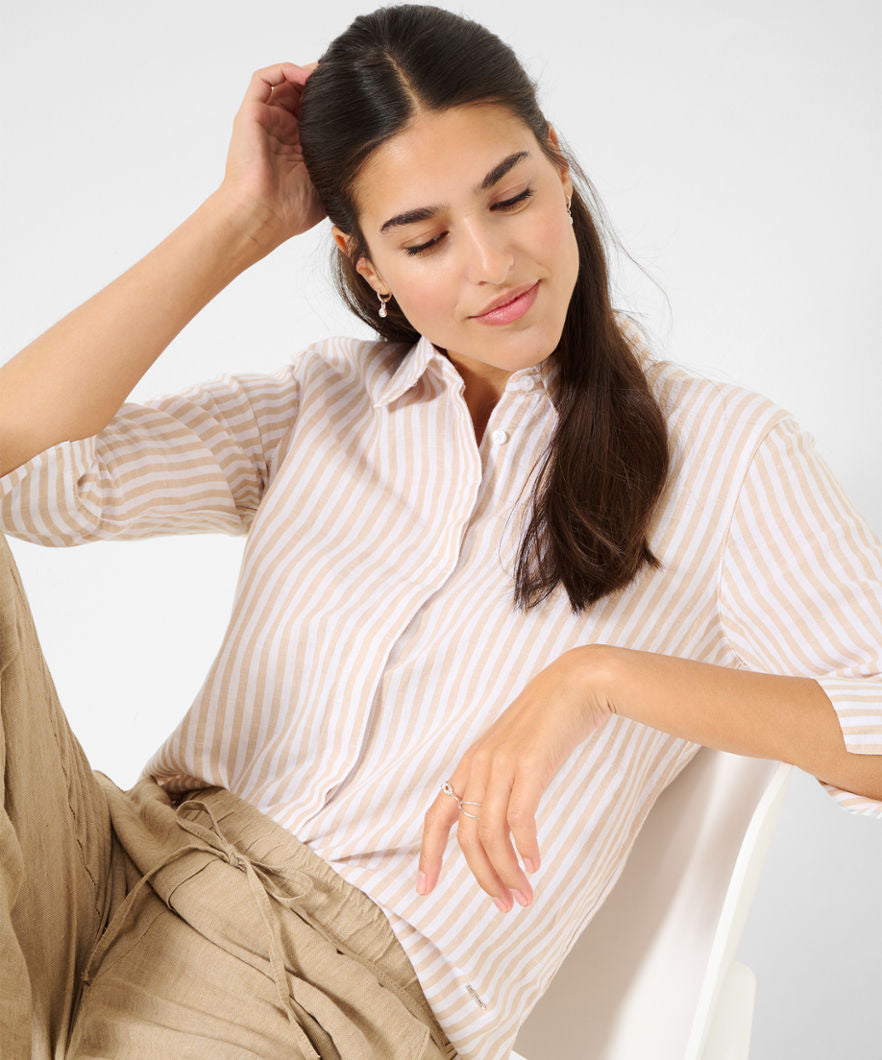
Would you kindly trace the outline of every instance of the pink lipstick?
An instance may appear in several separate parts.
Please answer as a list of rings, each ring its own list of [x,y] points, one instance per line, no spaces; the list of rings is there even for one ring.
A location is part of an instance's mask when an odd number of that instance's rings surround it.
[[[539,281],[509,301],[472,318],[482,323],[493,325],[503,325],[519,320],[531,307],[537,298]]]

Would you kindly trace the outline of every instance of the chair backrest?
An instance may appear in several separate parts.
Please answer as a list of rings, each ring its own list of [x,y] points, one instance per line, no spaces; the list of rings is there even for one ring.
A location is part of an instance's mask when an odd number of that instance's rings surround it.
[[[641,830],[618,882],[575,946],[519,1034],[515,1049],[531,1060],[634,1060],[637,1056],[663,1060],[697,1060],[704,1045],[722,979],[733,959],[792,766],[702,748],[658,799]]]

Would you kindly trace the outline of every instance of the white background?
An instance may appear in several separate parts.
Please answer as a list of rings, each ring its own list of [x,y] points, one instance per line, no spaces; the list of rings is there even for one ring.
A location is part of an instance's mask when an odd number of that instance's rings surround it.
[[[466,10],[513,45],[538,81],[546,114],[569,142],[596,184],[627,249],[656,279],[670,303],[627,262],[618,271],[623,303],[644,313],[663,352],[676,361],[764,392],[798,415],[877,534],[882,530],[880,370],[880,247],[882,7],[877,0],[745,0],[737,3],[637,0],[583,4],[480,0]],[[349,2],[245,4],[228,0],[52,3],[35,1],[4,6],[0,28],[0,103],[2,107],[2,360],[143,254],[214,189],[221,176],[230,122],[253,69],[279,60],[311,61],[363,6]],[[13,542],[63,704],[93,763],[125,786],[187,708],[221,639],[241,552],[241,540],[207,536],[92,545],[57,552]],[[793,781],[739,955],[759,974],[753,1060],[881,1060],[879,985],[882,981],[882,822],[844,813],[803,773]],[[333,332],[364,333],[336,302],[328,281],[328,234],[324,227],[289,244],[234,283],[185,331],[135,390],[135,400],[182,387],[225,371],[275,369],[303,344]]]

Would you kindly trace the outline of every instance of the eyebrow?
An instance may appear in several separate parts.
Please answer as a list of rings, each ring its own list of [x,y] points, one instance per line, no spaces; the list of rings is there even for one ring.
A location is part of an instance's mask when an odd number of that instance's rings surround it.
[[[432,206],[421,207],[398,214],[387,220],[380,228],[380,232],[384,233],[394,227],[403,226],[427,220],[437,215],[442,209],[441,204]],[[479,184],[476,190],[486,190],[492,187],[504,178],[512,168],[525,159],[529,157],[529,151],[523,150],[508,156],[490,170]]]

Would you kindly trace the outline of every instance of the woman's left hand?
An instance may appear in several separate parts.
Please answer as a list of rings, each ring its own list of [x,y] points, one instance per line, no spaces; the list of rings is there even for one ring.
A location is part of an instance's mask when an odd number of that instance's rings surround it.
[[[416,890],[423,895],[432,890],[438,879],[451,825],[457,824],[457,840],[478,883],[493,898],[500,911],[512,909],[513,896],[523,905],[529,905],[534,895],[525,871],[536,871],[540,858],[534,817],[542,794],[570,753],[593,732],[601,728],[614,711],[610,698],[600,690],[605,686],[595,665],[589,668],[590,648],[581,647],[567,651],[534,677],[492,725],[467,751],[447,781],[456,797],[441,791],[426,813]]]

